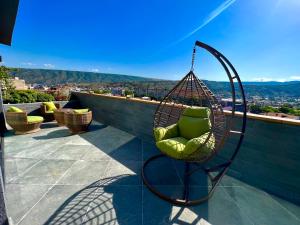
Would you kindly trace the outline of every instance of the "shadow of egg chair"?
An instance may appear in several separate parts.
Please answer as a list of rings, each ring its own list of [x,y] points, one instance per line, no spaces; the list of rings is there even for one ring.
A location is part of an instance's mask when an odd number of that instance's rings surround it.
[[[187,74],[163,99],[157,107],[154,117],[153,133],[157,148],[162,152],[150,158],[144,163],[142,170],[142,175],[143,181],[150,191],[161,198],[173,204],[186,206],[199,204],[206,201],[211,197],[217,186],[231,165],[240,149],[244,137],[246,126],[246,117],[247,109],[245,96],[242,83],[238,74],[233,66],[225,56],[215,49],[204,43],[196,41],[193,53],[191,70]],[[215,57],[225,71],[228,77],[231,92],[232,104],[232,110],[225,113],[219,100],[209,88],[194,74],[194,61],[197,47],[205,50]],[[150,167],[152,163],[162,157],[169,157],[176,160],[183,161],[185,165],[183,180],[183,184],[182,197],[172,197],[158,190],[157,185],[152,185],[147,175],[146,168]],[[207,193],[196,199],[190,197],[190,176],[198,171],[202,171],[209,180],[211,184],[208,188]],[[222,162],[213,165],[207,166],[222,148],[230,136],[234,136],[237,141],[229,158]],[[236,116],[236,109],[238,105],[243,111],[238,113],[241,118],[241,125],[239,129],[234,128],[233,118]],[[237,97],[241,98],[241,102],[237,101]]]

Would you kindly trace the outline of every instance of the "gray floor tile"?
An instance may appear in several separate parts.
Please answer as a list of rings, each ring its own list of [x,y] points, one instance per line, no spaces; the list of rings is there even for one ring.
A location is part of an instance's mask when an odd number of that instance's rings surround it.
[[[148,182],[154,185],[179,185],[183,183],[183,181],[180,176],[178,172],[178,168],[175,168],[174,163],[170,158],[164,157],[163,157],[150,162],[145,168],[144,172],[146,177],[148,180]]]
[[[141,205],[142,199],[142,186],[112,186],[108,185],[107,187],[99,188],[97,194],[93,200],[90,204],[83,224],[109,224],[132,225],[137,225],[142,224],[142,209]]]
[[[150,158],[150,157],[161,153],[155,145],[154,143],[151,143],[143,141],[142,143],[143,145],[143,160],[146,160]]]
[[[268,195],[264,192],[255,188],[250,188],[243,186],[245,187],[225,188],[226,191],[229,195],[236,203],[241,211],[251,217],[256,224],[276,224],[280,225],[291,224],[300,224],[299,220],[294,216],[289,213],[285,210],[278,204]]]
[[[117,153],[121,152],[117,150],[126,149],[127,145],[128,146],[127,150],[132,148],[128,148],[133,145],[131,144],[135,138],[134,136],[127,133],[111,127],[107,127],[102,129],[100,129],[97,133],[93,131],[91,136],[90,137],[89,132],[81,135],[80,136],[85,140],[105,153],[110,155],[114,153],[114,151],[117,157]],[[136,150],[135,152],[139,152],[138,151],[139,150],[133,149]],[[133,156],[131,157],[135,157],[137,156]]]
[[[39,184],[55,184],[62,175],[71,167],[74,162],[75,161],[67,160],[42,160],[37,164],[20,177],[13,181],[14,183]]]
[[[64,176],[60,179],[59,184],[69,184],[84,185],[88,185],[97,181],[104,177],[105,170],[107,169],[108,161],[86,161],[80,160],[73,164],[72,166]]]
[[[52,188],[43,199],[39,202],[36,205],[20,223],[20,225],[30,225],[53,224],[82,224],[82,218],[84,217],[87,208],[89,204],[89,200],[94,194],[98,187],[87,188],[84,186],[71,186],[57,185]]]
[[[121,177],[123,178],[118,180],[120,181],[113,183],[116,185],[141,185],[142,183],[141,174],[142,162],[138,161],[125,161],[125,160],[120,162],[115,160],[111,160],[108,165],[108,167],[105,174],[105,178],[114,177],[112,178]]]
[[[39,141],[57,141],[61,140],[61,141],[65,140],[71,136],[70,132],[69,131],[66,127],[55,127],[51,129],[42,129],[42,132],[39,132],[35,134],[32,138]]]
[[[4,155],[6,158],[10,157],[14,157],[26,150],[37,147],[37,142],[34,140],[28,140],[27,142],[25,141],[21,141],[18,139],[14,139],[14,141],[12,142],[7,142],[5,139],[5,150]]]
[[[41,159],[45,159],[51,154],[56,151],[61,146],[56,144],[52,142],[50,143],[41,143],[37,144],[37,143],[33,146],[29,146],[24,150],[23,150],[16,154],[14,154],[14,157],[19,158],[28,158]],[[28,144],[24,143],[23,142],[23,146]]]
[[[281,198],[277,197],[273,195],[269,195],[271,198],[279,204],[285,209],[298,218],[299,222],[300,225],[300,206],[296,204],[285,200]]]
[[[5,160],[5,178],[6,182],[8,182],[12,179],[17,177],[22,174],[28,169],[38,162],[40,160],[36,159],[31,159],[13,158],[9,158]]]
[[[97,147],[92,145],[88,147],[86,152],[84,156],[83,155],[82,160],[89,161],[97,161],[110,160],[111,158],[108,154],[102,151],[98,148]]]
[[[92,144],[92,143],[85,139],[80,137],[80,135],[72,135],[66,139],[66,143],[64,144],[71,145],[82,145],[91,146]]]
[[[149,190],[145,188],[143,194],[143,206],[144,224],[150,225],[159,224],[200,224],[203,220],[207,221],[212,224],[217,225],[222,225],[243,224],[247,225],[253,223],[246,215],[242,213],[231,198],[227,196],[223,190],[218,190],[209,201],[198,206],[192,207],[185,207],[173,206],[169,203],[160,199],[156,196],[152,194]],[[159,190],[167,189],[169,190],[164,190],[165,193],[169,192],[173,192],[176,186],[162,186]],[[193,193],[203,192],[202,187],[192,187],[191,190]]]
[[[129,160],[142,161],[142,141],[138,138],[134,138],[115,149],[114,150],[110,155],[113,158],[117,160]]]
[[[49,159],[57,159],[74,160],[78,160],[82,158],[86,153],[89,147],[90,146],[82,145],[73,145],[67,144],[69,145],[64,145],[61,147],[59,149],[48,156],[46,157]]]
[[[51,186],[49,185],[40,185],[8,184],[6,187],[6,198],[7,202],[8,214],[12,219],[15,224],[17,224],[22,217],[27,213],[30,208],[34,206],[39,199],[46,193]]]

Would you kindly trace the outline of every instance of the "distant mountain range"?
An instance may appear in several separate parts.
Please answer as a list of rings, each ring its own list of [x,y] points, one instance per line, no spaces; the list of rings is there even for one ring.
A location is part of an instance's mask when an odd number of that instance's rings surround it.
[[[265,86],[279,85],[283,85],[298,84],[300,83],[300,81],[288,81],[284,82],[272,81],[260,81],[262,82],[256,81],[248,81],[244,82],[246,85],[250,85]]]
[[[27,69],[21,68],[16,71],[12,72],[12,75],[26,80],[26,82],[31,84],[36,83],[41,84],[52,85],[70,83],[98,83],[121,82],[144,81],[154,81],[155,79],[148,78],[135,76],[116,74],[102,73],[87,72],[79,71],[58,70],[40,69]]]
[[[300,98],[300,81],[280,82],[272,81],[270,82],[243,82],[243,85],[246,96],[250,97],[251,96],[259,96],[272,98],[275,97],[283,97]],[[225,93],[225,95],[230,93],[230,86],[228,82],[208,81],[204,81],[211,90],[217,94],[221,95]]]
[[[140,86],[145,87],[166,88],[170,88],[176,84],[176,81],[163,80],[134,76],[118,74],[100,73],[76,71],[58,70],[36,69],[26,69],[22,68],[15,71],[11,74],[20,78],[31,84],[36,83],[41,84],[52,85],[68,83],[94,84],[99,83],[128,83],[126,84],[136,83],[132,86],[136,87],[137,83],[141,83]],[[280,82],[271,81],[269,82],[243,82],[245,91],[247,96],[281,97],[300,97],[300,81]],[[230,95],[230,86],[228,82],[208,81],[204,81],[210,89],[218,94],[227,96]]]

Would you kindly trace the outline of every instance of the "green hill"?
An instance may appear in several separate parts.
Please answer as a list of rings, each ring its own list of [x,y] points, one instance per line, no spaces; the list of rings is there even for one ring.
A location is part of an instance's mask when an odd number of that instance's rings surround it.
[[[70,83],[98,83],[121,82],[144,81],[153,81],[154,79],[142,77],[125,75],[116,74],[102,73],[87,72],[79,71],[57,70],[39,69],[27,69],[21,68],[16,71],[12,72],[12,75],[20,78],[25,79],[26,83],[32,83],[30,84],[36,83],[41,84],[52,85]]]

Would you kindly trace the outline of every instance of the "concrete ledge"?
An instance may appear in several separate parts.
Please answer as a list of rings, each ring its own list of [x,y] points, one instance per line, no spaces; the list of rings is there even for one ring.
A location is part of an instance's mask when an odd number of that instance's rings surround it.
[[[249,119],[258,120],[275,123],[286,124],[300,126],[300,120],[296,120],[285,118],[275,117],[262,115],[250,113],[247,113],[247,118]],[[150,104],[157,105],[160,103],[159,101],[155,101],[145,100],[138,98],[128,98],[120,96],[114,96],[99,94],[84,93],[80,93],[81,95],[96,96],[107,98],[112,98],[118,100],[136,102],[146,104]],[[243,115],[243,113],[239,112],[235,112],[235,116],[240,117],[244,116]],[[226,115],[231,115],[231,111],[225,110],[224,111]]]

